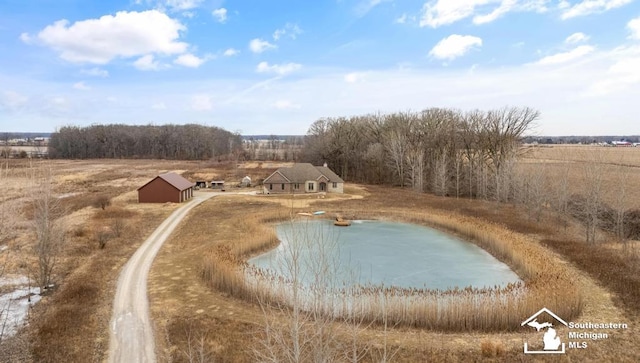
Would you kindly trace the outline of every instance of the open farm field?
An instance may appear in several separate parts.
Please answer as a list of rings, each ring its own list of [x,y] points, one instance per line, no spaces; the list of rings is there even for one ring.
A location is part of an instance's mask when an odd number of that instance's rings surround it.
[[[0,361],[71,362],[101,361],[105,359],[108,345],[108,326],[116,280],[121,267],[144,240],[178,205],[172,204],[138,204],[136,189],[160,173],[171,171],[182,173],[193,171],[238,182],[245,175],[267,176],[271,169],[262,170],[257,164],[249,170],[241,166],[234,169],[229,164],[180,161],[146,160],[73,160],[9,159],[0,161],[0,184],[4,192],[0,195],[0,271],[3,281],[21,281],[26,286],[37,286],[38,259],[35,247],[34,216],[35,201],[42,197],[43,189],[51,193],[47,196],[59,211],[64,243],[56,258],[52,273],[53,293],[48,294],[30,309],[27,329],[13,337],[4,336],[0,343]],[[10,292],[11,285],[2,285],[1,293]],[[100,200],[109,201],[103,211],[100,206]],[[5,312],[4,302],[0,310]]]
[[[544,180],[543,182],[550,186],[566,183],[571,194],[584,193],[587,185],[594,182],[600,183],[598,187],[601,192],[603,202],[611,206],[617,205],[629,209],[640,209],[640,147],[609,147],[585,145],[553,145],[545,146],[528,147],[521,149],[521,157],[518,165],[525,174]]]

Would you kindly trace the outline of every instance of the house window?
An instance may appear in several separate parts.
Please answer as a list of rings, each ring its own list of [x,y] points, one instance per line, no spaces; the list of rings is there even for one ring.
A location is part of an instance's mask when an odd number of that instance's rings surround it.
[[[273,184],[269,184],[269,189],[272,190],[273,188]]]
[[[314,182],[313,184],[312,182],[308,184],[308,190],[313,191],[314,189]]]
[[[295,190],[299,189],[299,184],[297,183],[294,184],[294,189],[297,189]]]
[[[285,184],[283,184],[285,183],[281,184],[281,189],[284,190],[285,188]]]
[[[337,188],[337,182],[333,182],[332,185],[333,188]]]

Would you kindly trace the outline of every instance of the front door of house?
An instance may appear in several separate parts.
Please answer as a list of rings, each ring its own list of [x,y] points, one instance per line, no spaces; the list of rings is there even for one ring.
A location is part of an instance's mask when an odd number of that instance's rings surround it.
[[[320,191],[326,191],[327,187],[327,184],[325,182],[321,182],[319,185]]]

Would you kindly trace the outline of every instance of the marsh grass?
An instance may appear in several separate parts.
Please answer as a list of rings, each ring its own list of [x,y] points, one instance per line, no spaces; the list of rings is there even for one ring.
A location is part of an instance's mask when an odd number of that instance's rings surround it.
[[[511,267],[522,279],[523,283],[483,288],[455,288],[446,290],[424,289],[409,289],[390,286],[368,285],[331,290],[321,302],[320,311],[334,319],[341,319],[357,317],[369,323],[383,324],[387,319],[395,325],[417,327],[440,331],[509,331],[518,328],[521,320],[543,306],[568,319],[578,316],[582,308],[582,298],[569,273],[561,264],[551,263],[555,259],[544,247],[522,235],[508,230],[498,225],[451,213],[446,214],[397,211],[385,211],[385,213],[363,212],[351,216],[360,219],[384,219],[426,225],[453,233],[474,242]],[[248,218],[242,221],[241,231],[231,247],[218,247],[205,256],[202,267],[202,275],[207,284],[211,287],[249,301],[266,303],[276,306],[286,305],[292,298],[291,281],[270,272],[247,265],[245,258],[277,245],[277,239],[273,230],[266,223],[287,220],[286,214],[265,218]],[[315,296],[322,287],[300,287],[305,296]],[[309,299],[308,304],[302,303],[304,310],[318,309],[318,299]]]

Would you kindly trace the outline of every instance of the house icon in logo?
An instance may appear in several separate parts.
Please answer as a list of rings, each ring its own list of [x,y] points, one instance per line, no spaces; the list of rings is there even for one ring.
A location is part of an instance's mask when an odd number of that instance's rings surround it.
[[[557,335],[552,323],[547,321],[539,323],[538,318],[542,313],[546,313],[558,322],[568,327],[568,324],[554,313],[545,307],[521,323],[521,326],[528,326],[535,329],[538,332],[545,330],[542,340],[544,346],[543,350],[529,350],[527,341],[524,344],[524,354],[561,354],[565,353],[565,343],[563,343]]]

